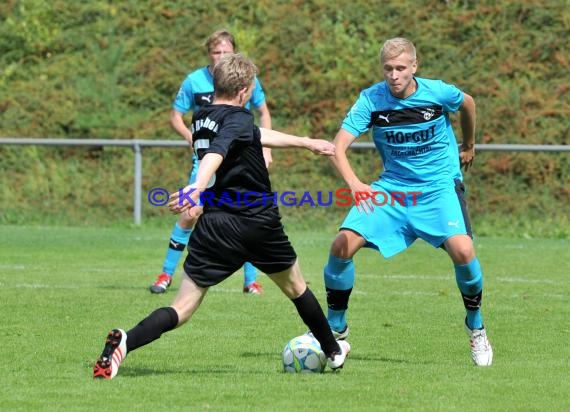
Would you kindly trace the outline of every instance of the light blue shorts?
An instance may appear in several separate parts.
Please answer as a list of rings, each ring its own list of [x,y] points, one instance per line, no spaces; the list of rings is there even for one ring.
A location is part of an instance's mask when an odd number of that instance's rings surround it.
[[[374,211],[367,214],[358,210],[356,206],[352,207],[339,229],[348,229],[361,235],[367,242],[366,246],[379,250],[385,258],[391,257],[409,247],[417,238],[421,238],[435,247],[440,247],[451,236],[461,234],[472,235],[464,198],[465,188],[460,180],[450,181],[449,185],[434,187],[409,187],[393,186],[379,180],[370,185],[376,193],[374,197]]]

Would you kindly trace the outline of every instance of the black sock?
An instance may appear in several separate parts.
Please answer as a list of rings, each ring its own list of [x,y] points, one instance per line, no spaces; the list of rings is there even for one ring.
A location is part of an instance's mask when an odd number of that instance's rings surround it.
[[[178,323],[178,313],[171,307],[164,307],[156,310],[144,319],[136,326],[127,332],[127,352],[130,352],[159,338],[162,334],[175,328]]]
[[[340,353],[340,348],[333,336],[329,325],[322,309],[318,301],[308,286],[304,293],[300,297],[291,300],[295,305],[298,312],[303,321],[308,327],[319,342],[326,356],[329,357],[334,353]]]

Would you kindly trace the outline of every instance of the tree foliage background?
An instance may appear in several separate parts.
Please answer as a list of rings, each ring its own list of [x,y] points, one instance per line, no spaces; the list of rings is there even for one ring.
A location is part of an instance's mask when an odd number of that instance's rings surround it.
[[[570,144],[570,59],[568,53],[570,21],[566,0],[536,1],[482,0],[355,1],[340,5],[326,0],[261,0],[188,2],[149,0],[104,1],[8,0],[0,3],[0,136],[50,138],[178,139],[167,123],[173,98],[187,73],[207,63],[203,42],[214,29],[227,28],[236,35],[239,49],[258,64],[275,128],[297,134],[332,139],[344,116],[362,89],[382,79],[377,54],[385,39],[404,35],[415,42],[420,60],[419,76],[444,79],[474,96],[478,107],[478,143]],[[132,152],[114,148],[59,148],[0,146],[1,222],[107,223],[130,217],[132,193]],[[488,152],[478,154],[475,170],[466,174],[472,216],[483,232],[504,231],[529,235],[570,236],[570,160],[568,154]],[[328,161],[287,150],[277,153],[271,173],[276,190],[330,190],[343,185]],[[156,186],[174,188],[184,184],[189,166],[188,151],[167,149],[145,151],[145,190]],[[282,211],[293,222],[310,226],[339,221],[346,210],[301,207],[294,213]],[[375,179],[382,167],[376,155],[370,151],[350,154],[363,181]],[[166,211],[145,205],[144,216],[163,217]]]

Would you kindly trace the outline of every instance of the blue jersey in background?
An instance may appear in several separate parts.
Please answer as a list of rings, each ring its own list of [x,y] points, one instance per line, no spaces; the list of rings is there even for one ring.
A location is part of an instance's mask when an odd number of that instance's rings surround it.
[[[181,86],[174,101],[172,108],[180,113],[185,114],[190,111],[197,112],[203,106],[212,103],[214,91],[213,79],[212,75],[206,66],[191,73],[186,77]],[[255,86],[251,98],[245,106],[248,110],[252,106],[256,109],[265,103],[265,95],[262,87],[256,76],[255,81]]]
[[[183,114],[186,114],[191,111],[195,113],[200,110],[200,108],[213,102],[214,90],[213,77],[207,65],[190,73],[183,82],[177,94],[172,106],[173,109]],[[255,85],[250,100],[246,103],[245,108],[248,109],[252,106],[257,109],[265,103],[265,94],[261,85],[257,77],[255,77]],[[193,166],[188,179],[189,184],[193,183],[198,169],[199,161],[194,153],[192,160]]]

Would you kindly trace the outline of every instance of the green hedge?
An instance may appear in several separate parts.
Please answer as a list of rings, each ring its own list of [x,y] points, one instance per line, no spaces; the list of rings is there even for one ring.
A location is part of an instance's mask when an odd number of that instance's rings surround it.
[[[188,2],[150,0],[139,2],[13,0],[0,4],[0,136],[83,138],[120,138],[179,139],[168,126],[168,115],[174,95],[186,73],[207,62],[202,42],[214,29],[226,27],[235,33],[241,50],[255,60],[266,92],[275,128],[299,134],[332,139],[344,115],[362,89],[381,79],[377,53],[384,39],[405,35],[417,44],[420,62],[419,76],[444,79],[475,96],[478,110],[478,143],[569,144],[570,107],[568,74],[570,67],[565,40],[570,29],[564,0],[544,2],[492,1],[428,1],[372,2],[360,0],[340,6],[324,0],[303,1],[245,0],[238,5],[230,1]],[[124,218],[129,209],[128,193],[132,191],[132,154],[120,149],[61,149],[0,147],[0,168],[4,196],[0,202],[3,223],[33,220],[35,206],[26,200],[27,190],[40,191],[46,217],[60,215],[72,222],[81,220],[65,206],[78,197],[91,212],[91,220],[104,223]],[[505,222],[507,227],[522,232],[567,233],[570,193],[567,182],[570,171],[568,155],[544,154],[480,153],[474,171],[467,175],[472,213],[475,220]],[[342,185],[329,163],[286,151],[278,154],[272,173],[276,186],[298,187],[309,172],[313,188]],[[185,151],[151,149],[145,155],[146,186],[184,182],[188,161]],[[354,154],[364,178],[373,179],[382,166],[372,154]],[[300,213],[303,222],[320,221],[320,212]],[[544,215],[554,219],[556,230],[539,222]],[[80,195],[77,188],[99,187]],[[162,212],[151,209],[144,213],[160,217]]]

